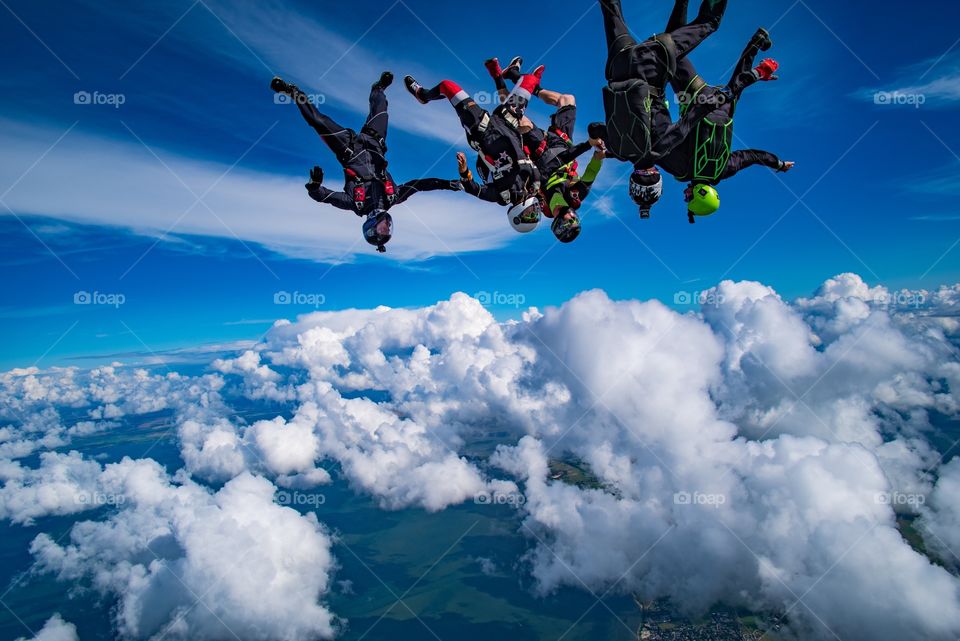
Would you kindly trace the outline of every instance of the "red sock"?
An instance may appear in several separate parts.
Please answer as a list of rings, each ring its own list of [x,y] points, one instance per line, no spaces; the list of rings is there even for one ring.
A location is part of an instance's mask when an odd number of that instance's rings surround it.
[[[439,91],[443,94],[443,96],[449,99],[452,105],[456,106],[461,102],[470,97],[459,85],[452,81],[448,80],[443,80],[438,86]]]

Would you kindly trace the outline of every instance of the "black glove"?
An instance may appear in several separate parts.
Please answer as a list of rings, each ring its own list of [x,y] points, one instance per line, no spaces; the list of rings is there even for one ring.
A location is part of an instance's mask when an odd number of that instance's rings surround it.
[[[590,139],[606,139],[607,135],[607,126],[603,123],[595,122],[588,125],[588,135]]]
[[[323,183],[324,178],[324,174],[322,168],[316,165],[310,172],[310,182],[314,184],[319,185]]]

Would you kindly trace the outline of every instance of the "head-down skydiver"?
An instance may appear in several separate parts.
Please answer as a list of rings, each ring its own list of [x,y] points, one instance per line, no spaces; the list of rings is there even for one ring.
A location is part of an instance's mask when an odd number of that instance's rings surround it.
[[[457,191],[461,189],[461,181],[432,178],[418,179],[397,186],[387,168],[388,102],[384,91],[393,81],[393,74],[385,71],[371,89],[369,115],[360,132],[340,126],[333,119],[319,111],[299,88],[278,78],[272,80],[271,87],[275,92],[289,95],[309,125],[313,127],[334,153],[344,170],[345,180],[343,191],[335,191],[323,186],[324,173],[318,165],[312,169],[306,188],[311,198],[338,208],[351,211],[364,218],[363,229],[364,239],[382,253],[393,234],[393,222],[389,210],[418,192],[441,190]]]
[[[487,201],[509,206],[508,219],[512,227],[520,233],[528,233],[537,227],[542,215],[542,208],[538,197],[540,177],[536,167],[525,153],[519,127],[532,94],[539,81],[539,76],[532,74],[519,84],[506,100],[491,112],[484,111],[458,84],[446,79],[431,89],[424,88],[411,76],[406,77],[405,84],[412,95],[422,104],[446,98],[451,102],[465,130],[469,145],[479,153],[487,173],[485,184],[481,186],[472,181],[461,183],[467,192]]]
[[[545,215],[553,219],[551,230],[562,243],[572,243],[580,234],[582,226],[578,211],[601,168],[603,157],[602,140],[590,140],[574,145],[573,138],[577,114],[575,96],[544,89],[537,83],[532,94],[556,109],[548,129],[544,130],[537,126],[526,116],[522,119],[520,129],[526,151],[537,167],[541,177],[542,204]],[[520,71],[521,59],[516,57],[506,69],[501,69],[496,57],[484,63],[502,97],[506,95],[505,79],[521,85],[529,80]],[[592,147],[597,149],[583,176],[579,176],[577,158]]]
[[[685,192],[689,221],[694,224],[696,216],[706,216],[715,213],[720,205],[720,199],[715,186],[721,181],[733,176],[743,169],[758,164],[783,172],[791,170],[795,163],[781,160],[773,153],[753,149],[732,151],[734,116],[738,100],[745,89],[756,82],[777,80],[776,72],[780,65],[774,59],[765,59],[758,66],[752,67],[759,52],[769,50],[772,45],[768,32],[761,28],[754,35],[741,55],[724,93],[719,87],[709,85],[699,76],[689,56],[679,60],[671,82],[683,115],[695,102],[708,102],[716,107],[699,121],[690,136],[670,153],[657,161],[660,167],[681,181],[690,183]],[[686,25],[688,0],[677,0],[666,31],[674,31]]]
[[[604,138],[608,156],[632,163],[635,168],[629,183],[631,197],[640,209],[641,217],[646,217],[662,193],[662,179],[654,164],[683,141],[698,122],[712,107],[707,104],[694,104],[678,122],[672,125],[665,100],[665,86],[676,70],[677,62],[718,29],[728,0],[703,0],[699,14],[693,22],[674,31],[658,35],[639,44],[635,41],[625,21],[620,0],[600,0],[608,48],[606,71],[607,86],[603,90],[606,126],[590,132],[591,138]]]

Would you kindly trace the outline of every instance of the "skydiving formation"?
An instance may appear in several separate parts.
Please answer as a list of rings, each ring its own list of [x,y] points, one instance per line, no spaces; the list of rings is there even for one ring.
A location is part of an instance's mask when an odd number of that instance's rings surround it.
[[[782,173],[795,166],[770,152],[752,149],[733,151],[735,108],[746,88],[758,82],[776,81],[779,63],[770,57],[754,65],[759,53],[773,47],[767,30],[759,28],[742,53],[729,82],[722,86],[707,85],[688,56],[719,28],[729,0],[703,0],[695,20],[688,22],[688,0],[676,0],[665,31],[638,44],[624,18],[620,0],[599,0],[607,46],[602,99],[606,121],[588,124],[588,140],[574,143],[578,104],[574,96],[543,88],[544,65],[524,74],[522,57],[516,57],[504,68],[495,56],[484,63],[496,87],[497,106],[488,112],[456,82],[447,79],[428,89],[410,75],[403,80],[408,91],[420,104],[448,100],[459,118],[470,147],[477,152],[477,182],[464,153],[457,153],[459,179],[421,178],[397,186],[388,170],[386,141],[389,121],[386,91],[395,76],[386,70],[370,90],[370,112],[360,132],[345,128],[320,112],[297,86],[274,77],[270,88],[291,98],[307,122],[335,154],[345,173],[342,192],[324,187],[324,171],[316,165],[305,188],[313,200],[353,212],[363,219],[363,239],[382,253],[395,232],[389,209],[421,191],[460,191],[505,208],[510,226],[520,234],[532,233],[546,216],[559,243],[572,243],[583,231],[580,210],[607,157],[633,165],[627,188],[642,220],[648,218],[664,192],[661,169],[687,185],[683,193],[689,222],[716,212],[721,205],[717,185],[751,165],[762,165]],[[547,128],[538,127],[526,114],[533,97],[555,109]],[[665,93],[669,83],[680,107],[679,119],[673,123]],[[583,173],[579,173],[579,158],[592,149],[593,154]]]

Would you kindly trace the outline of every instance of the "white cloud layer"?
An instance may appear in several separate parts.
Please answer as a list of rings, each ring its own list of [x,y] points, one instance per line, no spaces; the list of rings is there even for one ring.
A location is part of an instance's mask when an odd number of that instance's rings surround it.
[[[960,583],[952,572],[960,544],[960,466],[943,464],[929,441],[939,416],[957,417],[960,377],[955,324],[960,288],[892,292],[845,273],[827,281],[813,296],[789,303],[760,282],[723,282],[705,295],[701,312],[681,314],[657,302],[612,301],[601,291],[586,292],[557,308],[528,311],[520,321],[500,325],[479,302],[461,293],[427,308],[324,311],[277,323],[254,348],[210,364],[215,373],[199,378],[154,375],[127,369],[18,371],[0,375],[0,395],[22,414],[84,407],[97,421],[162,406],[174,412],[185,469],[171,480],[149,459],[102,466],[74,454],[44,454],[37,470],[10,459],[1,464],[0,516],[22,524],[79,510],[75,496],[120,496],[103,521],[82,521],[62,546],[41,535],[32,546],[39,565],[66,580],[85,580],[119,600],[118,629],[136,639],[167,629],[171,635],[219,637],[222,620],[272,638],[327,636],[336,630],[332,615],[320,604],[333,568],[329,539],[315,519],[275,505],[274,487],[312,488],[330,481],[332,471],[388,509],[415,507],[435,511],[484,495],[523,492],[525,501],[516,501],[530,545],[524,564],[542,595],[563,586],[635,592],[645,598],[668,596],[692,615],[718,601],[781,614],[799,638],[954,640],[960,633]],[[32,422],[11,421],[3,441],[42,450],[72,437],[54,414]],[[566,452],[587,463],[603,489],[581,488],[553,479],[548,463]],[[245,587],[268,578],[293,595],[281,619],[250,601]],[[289,413],[248,424],[229,408],[231,393],[287,406]],[[239,555],[249,540],[264,543],[250,576],[235,570],[221,584],[210,580],[227,565],[213,547]],[[912,519],[935,563],[912,548],[898,529],[897,517]],[[204,589],[212,589],[214,616],[189,604]],[[493,439],[500,444],[491,458],[472,444]],[[143,560],[149,544],[162,558]]]

